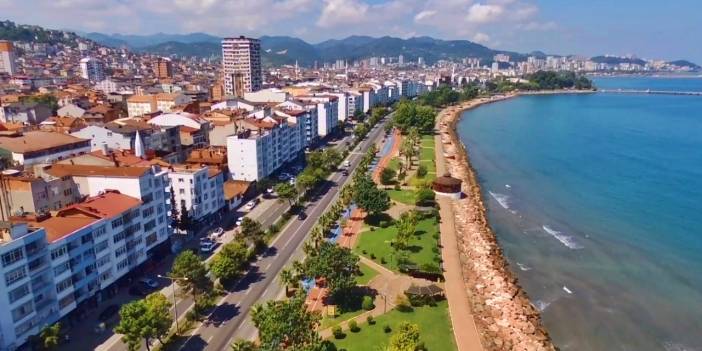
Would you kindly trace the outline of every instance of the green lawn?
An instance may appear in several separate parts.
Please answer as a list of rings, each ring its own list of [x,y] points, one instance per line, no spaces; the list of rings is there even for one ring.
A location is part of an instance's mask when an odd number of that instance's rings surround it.
[[[430,351],[452,351],[456,348],[446,302],[442,301],[434,307],[427,306],[415,308],[412,312],[402,312],[395,310],[377,317],[375,325],[360,324],[361,329],[357,334],[346,330],[346,338],[338,340],[332,339],[336,345],[338,349],[345,349],[349,351],[371,351],[387,345],[392,334],[403,321],[419,325],[421,339]],[[393,330],[389,333],[385,333],[382,328],[388,324]]]
[[[366,311],[359,307],[357,310],[345,312],[335,317],[323,317],[321,321],[319,330],[323,330],[335,326],[340,323],[357,316]]]
[[[435,140],[434,135],[422,135],[421,140],[421,146],[424,147],[429,147],[433,148],[435,145]]]
[[[386,168],[392,169],[396,172],[400,171],[399,170],[399,162],[400,164],[399,158],[395,157],[388,162]]]
[[[415,205],[415,196],[413,192],[409,190],[400,190],[388,189],[386,191],[392,200],[402,203],[410,205]]]
[[[356,278],[356,281],[358,285],[366,285],[379,273],[367,265],[363,263],[359,263],[359,267],[362,274],[362,275]]]
[[[390,226],[386,228],[377,228],[373,231],[367,231],[362,233],[356,246],[353,251],[372,259],[373,254],[375,257],[374,261],[381,264],[390,269],[398,271],[396,253],[390,245],[396,236],[397,230],[395,226]],[[433,236],[438,230],[438,226],[433,218],[428,218],[419,221],[417,226],[415,235],[410,242],[410,247],[407,251],[409,260],[419,266],[427,264],[436,265],[435,257],[439,257],[438,253],[433,252],[432,247],[436,247],[437,241]],[[381,262],[384,257],[385,263]],[[362,253],[365,249],[366,253]]]

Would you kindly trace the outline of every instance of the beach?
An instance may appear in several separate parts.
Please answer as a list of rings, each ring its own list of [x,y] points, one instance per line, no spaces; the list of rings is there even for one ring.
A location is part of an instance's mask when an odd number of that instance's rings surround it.
[[[477,99],[444,109],[439,114],[437,123],[446,167],[451,176],[462,180],[463,198],[452,202],[456,236],[465,287],[475,322],[484,348],[488,350],[555,350],[548,333],[543,326],[538,309],[533,305],[510,269],[495,236],[488,223],[486,209],[476,175],[470,164],[468,153],[463,146],[455,131],[455,126],[463,111],[485,104],[496,102],[518,96],[515,92],[503,95]],[[571,91],[549,93],[577,93]]]

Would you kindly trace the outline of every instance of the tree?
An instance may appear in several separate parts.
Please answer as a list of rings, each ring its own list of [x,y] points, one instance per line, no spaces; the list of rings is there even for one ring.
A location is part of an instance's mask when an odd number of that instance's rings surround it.
[[[359,271],[358,263],[360,258],[351,252],[350,249],[324,241],[320,245],[316,254],[308,256],[305,260],[303,264],[304,269],[303,274],[308,277],[315,278],[324,278],[333,297],[343,297],[343,295],[356,285],[355,278]]]
[[[390,207],[390,200],[388,195],[385,191],[378,189],[376,185],[367,175],[363,175],[354,183],[355,189],[353,199],[356,204],[362,209],[371,214],[378,214],[386,210]]]
[[[61,332],[61,323],[54,323],[56,324],[46,326],[42,329],[39,335],[42,350],[53,350],[57,348],[59,344],[60,340]]]
[[[434,203],[435,195],[433,191],[428,187],[424,186],[426,187],[422,187],[418,190],[417,191],[415,195],[415,204],[421,206],[429,206],[433,204]]]
[[[221,251],[213,257],[212,261],[210,264],[210,269],[215,277],[225,281],[230,281],[238,276],[247,261],[248,255],[248,251],[245,242],[242,240],[235,240],[223,246]]]
[[[140,350],[142,341],[145,342],[147,350],[150,350],[151,341],[154,339],[161,341],[164,336],[166,336],[173,322],[170,311],[172,305],[162,293],[154,293],[141,300],[137,300],[124,305],[120,309],[120,324],[115,328],[115,332],[123,334],[122,339],[126,344],[130,351]]]
[[[367,134],[369,130],[368,126],[364,123],[359,123],[354,129],[354,136],[359,140],[364,138]]]
[[[402,140],[400,147],[400,154],[404,156],[407,164],[410,168],[412,165],[412,159],[415,155],[416,151],[415,150],[414,143],[408,138],[406,138]]]
[[[380,176],[380,180],[383,185],[390,185],[394,183],[394,180],[396,176],[396,172],[393,168],[385,167],[381,172]]]
[[[415,351],[420,342],[420,335],[419,326],[416,324],[411,324],[407,322],[402,322],[399,326],[396,332],[390,337],[389,351]]]
[[[284,284],[285,288],[285,292],[286,296],[288,296],[290,287],[295,285],[298,281],[296,276],[294,275],[292,270],[288,268],[286,268],[280,271],[280,279],[282,284]]]
[[[361,122],[365,119],[365,115],[362,110],[358,109],[354,111],[353,119],[356,121]]]
[[[210,292],[212,288],[212,282],[207,276],[207,269],[201,258],[196,254],[189,250],[178,255],[174,261],[170,274],[185,291],[191,294],[196,299],[202,295]]]
[[[288,300],[278,300],[270,301],[263,305],[255,305],[251,312],[251,318],[259,333],[261,348],[265,350],[318,350],[321,344],[321,340],[316,330],[321,316],[315,313],[308,312],[305,303],[305,296],[301,293]]]
[[[278,196],[280,201],[287,200],[289,205],[292,206],[293,203],[297,198],[299,194],[297,190],[294,186],[287,182],[282,182],[284,183],[279,183],[275,185],[274,189]]]
[[[253,342],[248,340],[247,340],[238,340],[231,344],[231,350],[234,351],[257,351],[261,349]]]
[[[257,246],[263,243],[265,233],[262,228],[259,222],[248,217],[244,217],[242,221],[241,227],[241,231],[242,237],[251,243]]]
[[[182,204],[181,202],[180,213],[180,217],[178,222],[178,226],[180,230],[186,231],[190,230],[192,226],[192,219],[188,210],[184,202]]]
[[[180,228],[180,216],[176,202],[175,194],[173,186],[171,186],[170,189],[170,208],[171,214],[170,214],[172,226],[174,228]]]
[[[407,248],[412,237],[416,232],[417,218],[415,211],[408,211],[401,214],[400,218],[396,221],[395,225],[397,229],[397,232],[394,245],[399,250],[403,250]]]

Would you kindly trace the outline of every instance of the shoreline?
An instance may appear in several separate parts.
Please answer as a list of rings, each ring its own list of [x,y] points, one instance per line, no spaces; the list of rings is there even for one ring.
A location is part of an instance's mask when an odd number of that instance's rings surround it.
[[[477,175],[470,162],[469,152],[461,141],[456,131],[456,125],[460,120],[463,112],[483,105],[501,101],[524,95],[586,94],[596,93],[596,90],[555,90],[512,93],[484,98],[479,98],[443,109],[439,114],[437,122],[439,135],[444,152],[443,157],[447,170],[452,176],[461,180],[464,198],[452,202],[453,213],[464,284],[474,318],[480,334],[484,348],[488,350],[556,350],[547,331],[541,321],[540,313],[522,288],[504,256],[494,233],[489,225],[487,213]]]

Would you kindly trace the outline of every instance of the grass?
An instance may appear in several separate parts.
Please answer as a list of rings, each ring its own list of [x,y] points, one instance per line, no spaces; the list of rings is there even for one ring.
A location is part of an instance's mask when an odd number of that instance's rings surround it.
[[[392,200],[402,203],[410,205],[415,205],[415,196],[413,192],[409,190],[400,190],[388,189],[386,191]]]
[[[373,269],[367,265],[363,263],[359,263],[359,267],[362,274],[362,275],[356,278],[357,284],[362,285],[367,285],[374,277],[378,275],[378,272]]]
[[[349,311],[340,314],[335,317],[324,317],[321,321],[319,330],[323,330],[328,328],[333,327],[347,320],[355,317],[365,312],[362,308],[358,308],[357,310]]]
[[[399,158],[395,157],[394,157],[387,163],[386,168],[392,169],[396,172],[400,171],[399,170],[399,162],[400,164]]]
[[[390,226],[386,228],[376,228],[372,231],[367,231],[362,233],[354,250],[357,254],[361,254],[364,250],[368,253],[363,255],[370,258],[372,254],[375,258],[374,261],[392,270],[397,271],[397,258],[394,250],[390,245],[396,236],[397,230],[395,226]],[[437,242],[433,235],[438,232],[438,226],[435,222],[434,218],[428,218],[419,221],[417,225],[416,232],[409,244],[408,255],[408,259],[412,262],[420,266],[426,264],[439,265],[434,259],[440,256],[431,249],[437,246]],[[382,258],[386,260],[382,264]]]
[[[430,350],[441,351],[448,351],[457,350],[447,309],[447,304],[444,300],[434,307],[426,306],[414,308],[413,312],[402,312],[395,310],[377,317],[374,325],[361,324],[361,331],[357,333],[346,332],[346,338],[338,340],[333,340],[338,349],[345,349],[349,351],[360,351],[375,350],[388,344],[390,337],[403,321],[419,325],[421,339]],[[389,325],[393,330],[390,334],[383,331],[384,325]]]

